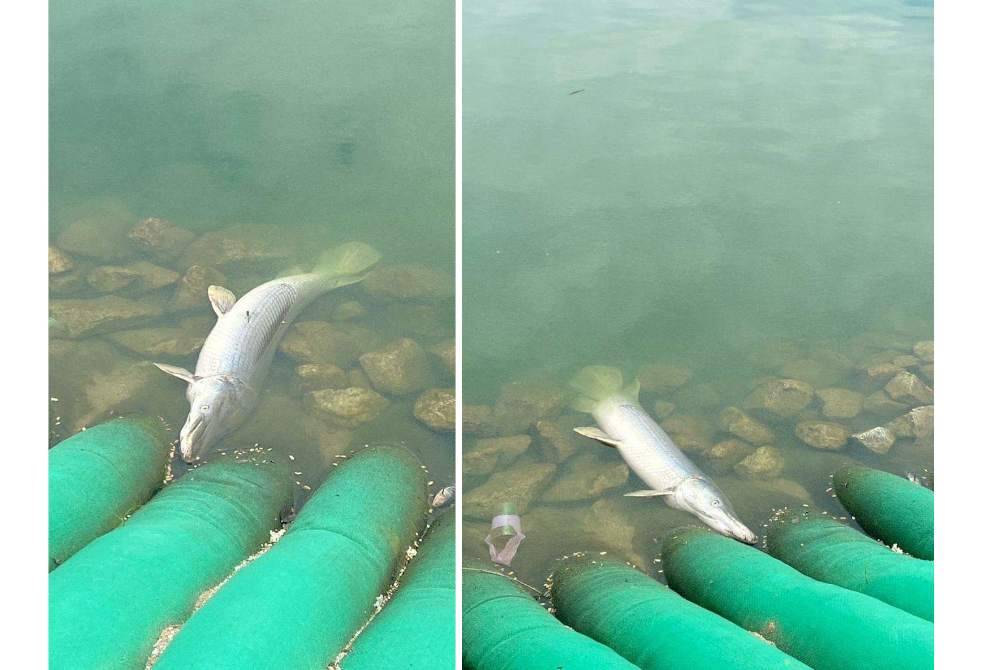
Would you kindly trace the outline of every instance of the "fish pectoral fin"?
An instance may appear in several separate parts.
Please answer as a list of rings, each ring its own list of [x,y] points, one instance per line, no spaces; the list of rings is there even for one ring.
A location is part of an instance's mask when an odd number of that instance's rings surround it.
[[[208,296],[213,309],[217,316],[221,317],[231,309],[236,302],[236,297],[233,292],[221,286],[211,285],[208,289]]]
[[[575,427],[574,432],[602,443],[607,446],[615,448],[621,446],[622,442],[613,438],[599,428],[595,427]]]
[[[674,489],[655,490],[639,490],[623,494],[627,497],[646,497],[669,496],[674,495]]]
[[[196,379],[194,374],[184,368],[167,364],[154,363],[155,366],[164,372],[187,382],[188,383],[193,383]]]

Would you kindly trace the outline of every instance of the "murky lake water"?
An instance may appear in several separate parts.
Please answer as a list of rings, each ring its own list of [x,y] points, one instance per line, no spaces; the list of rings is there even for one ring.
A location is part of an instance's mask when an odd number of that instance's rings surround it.
[[[646,487],[633,476],[623,483],[615,452],[572,435],[569,428],[594,421],[567,408],[558,390],[583,365],[605,363],[646,378],[640,400],[732,497],[740,515],[759,532],[781,506],[844,514],[826,490],[834,468],[856,460],[901,474],[932,472],[932,437],[899,437],[886,454],[875,454],[854,441],[827,451],[808,446],[794,433],[800,421],[824,420],[852,432],[884,425],[929,400],[912,398],[889,404],[876,393],[902,370],[933,386],[933,365],[912,355],[914,343],[932,338],[932,10],[929,2],[544,2],[466,3],[464,25],[464,386],[467,405],[477,405],[466,427],[465,523],[464,554],[489,558],[483,538],[503,498],[520,498],[526,539],[512,565],[522,578],[538,586],[562,553],[599,548],[630,558],[655,573],[655,547],[667,528],[694,520],[653,500],[622,497],[625,491]],[[749,481],[707,450],[733,437],[719,419],[726,406],[743,406],[756,386],[778,377],[800,380],[816,390],[843,389],[787,418],[764,417],[783,463]],[[476,443],[499,434],[527,435],[529,442]],[[747,445],[729,445],[715,453],[746,454]],[[641,368],[659,362],[678,370]]]
[[[219,446],[221,450],[254,450],[279,458],[294,457],[302,485],[315,487],[337,457],[367,443],[405,444],[416,452],[441,486],[454,480],[453,434],[432,430],[414,417],[415,400],[424,389],[454,387],[447,346],[453,342],[454,130],[454,7],[448,2],[406,4],[364,1],[286,5],[260,1],[196,3],[68,2],[51,2],[51,240],[67,257],[57,258],[50,286],[53,302],[51,354],[51,443],[119,413],[162,416],[166,429],[176,433],[188,412],[183,383],[152,368],[151,360],[193,368],[200,342],[215,321],[204,290],[206,283],[221,283],[239,294],[294,267],[308,268],[320,251],[351,239],[367,242],[383,253],[381,279],[335,291],[308,308],[276,357],[261,405],[250,423]],[[381,393],[387,401],[373,420],[333,418],[309,404],[311,390],[371,384],[358,362],[360,354],[393,346],[400,337],[417,342],[419,363],[406,389]],[[320,379],[304,379],[298,365],[327,364]],[[167,223],[136,225],[152,216]]]

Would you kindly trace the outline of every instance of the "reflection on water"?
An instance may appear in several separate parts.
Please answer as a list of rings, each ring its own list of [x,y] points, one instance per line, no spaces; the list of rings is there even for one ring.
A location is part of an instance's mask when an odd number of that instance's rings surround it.
[[[932,404],[926,394],[894,400],[882,389],[901,371],[933,386],[933,366],[914,353],[914,344],[932,338],[932,20],[927,2],[677,2],[468,4],[464,24],[464,360],[466,411],[466,497],[465,554],[488,557],[483,538],[496,501],[488,487],[495,476],[533,502],[522,511],[526,538],[512,566],[527,580],[539,585],[558,555],[595,547],[621,554],[647,567],[666,528],[692,520],[657,501],[622,497],[625,491],[646,487],[632,476],[624,483],[616,452],[571,435],[572,426],[593,424],[591,418],[568,409],[558,394],[578,368],[595,363],[619,366],[630,376],[655,363],[689,371],[682,383],[644,382],[641,402],[731,497],[742,518],[759,530],[778,506],[843,514],[827,492],[829,473],[844,461],[860,460],[904,475],[932,468],[932,438],[900,435],[884,455],[844,436],[886,425],[914,407]],[[754,406],[753,393],[773,378],[799,380],[811,388],[804,406],[784,416]],[[773,433],[769,444],[753,444],[732,434],[730,405],[744,409]],[[516,422],[498,421],[523,393],[532,409]],[[526,440],[501,445],[475,442],[496,435],[524,435]]]
[[[452,482],[453,439],[435,411],[446,411],[448,393],[426,390],[453,388],[453,58],[452,7],[442,2],[402,6],[386,2],[306,3],[292,10],[269,2],[140,4],[108,0],[84,3],[52,3],[51,36],[51,443],[117,414],[142,413],[162,417],[166,429],[175,435],[188,412],[183,383],[153,368],[151,360],[194,369],[197,352],[215,320],[206,295],[208,284],[220,284],[239,294],[284,273],[308,269],[322,250],[352,239],[366,242],[383,252],[382,268],[366,282],[330,293],[305,310],[284,340],[254,418],[218,448],[291,461],[304,494],[315,487],[338,458],[369,442],[405,444],[417,453],[437,482]],[[406,351],[405,384],[379,378],[378,361]]]

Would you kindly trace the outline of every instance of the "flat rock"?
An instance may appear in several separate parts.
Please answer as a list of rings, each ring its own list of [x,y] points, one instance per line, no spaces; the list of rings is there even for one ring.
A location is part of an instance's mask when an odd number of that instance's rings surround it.
[[[594,453],[582,453],[566,462],[560,469],[556,478],[548,487],[541,499],[545,502],[556,503],[592,500],[611,490],[619,488],[627,482],[629,475],[629,468],[623,462],[613,463],[605,462]]]
[[[50,300],[49,305],[50,315],[55,321],[62,336],[73,339],[90,335],[101,334],[141,326],[162,315],[164,309],[154,302],[143,300],[134,300],[111,295],[90,299],[70,299]]]
[[[385,299],[434,301],[450,299],[454,294],[454,282],[450,277],[429,267],[415,264],[381,265],[371,271],[361,285],[371,296]]]
[[[87,271],[78,265],[72,270],[55,275],[50,275],[48,283],[49,295],[53,297],[69,297],[85,292],[89,292],[90,287],[87,281]]]
[[[217,267],[225,271],[236,267],[245,272],[247,268],[264,269],[277,269],[282,265],[287,265],[296,254],[286,227],[270,224],[239,224],[203,234],[190,244],[180,257],[179,267],[189,267],[193,265],[201,265]]]
[[[810,405],[815,395],[813,387],[805,382],[794,379],[777,379],[757,386],[751,393],[744,402],[744,407],[748,409],[758,409],[787,420],[797,415]]]
[[[713,423],[704,417],[688,415],[677,415],[668,418],[660,424],[679,449],[686,452],[700,453],[709,449],[712,445],[712,437],[714,430]]]
[[[934,408],[932,404],[915,408],[890,422],[888,426],[897,436],[914,438],[918,439],[925,438],[933,434],[934,428]]]
[[[888,452],[895,442],[896,437],[893,431],[885,427],[879,426],[851,435],[852,439],[856,441],[869,450],[880,455]]]
[[[518,382],[509,383],[504,385],[494,406],[494,420],[499,430],[505,434],[525,432],[539,420],[557,415],[564,406],[566,395],[563,389],[555,385],[542,382]]]
[[[352,385],[348,373],[338,366],[331,363],[307,363],[296,366],[295,373],[301,389],[306,392],[322,389],[335,389],[346,388]]]
[[[911,405],[933,403],[933,391],[922,381],[912,373],[904,371],[898,373],[885,387],[886,393],[894,400]]]
[[[817,449],[828,450],[836,450],[844,447],[850,435],[849,431],[842,425],[832,422],[811,420],[799,422],[795,427],[795,434],[804,443]]]
[[[432,430],[439,432],[451,432],[455,431],[456,401],[454,389],[433,388],[425,391],[415,400],[414,411],[414,417]]]
[[[218,270],[209,266],[201,265],[194,265],[187,268],[178,281],[170,307],[172,311],[185,311],[194,309],[211,310],[207,293],[209,286],[214,285],[224,286],[227,278]]]
[[[463,433],[476,435],[480,437],[493,437],[497,434],[493,417],[493,408],[488,405],[473,405],[467,404],[463,406],[462,415],[462,427]]]
[[[754,445],[774,444],[775,439],[773,432],[764,424],[736,407],[727,407],[720,415],[719,423],[723,430]]]
[[[537,436],[537,442],[543,458],[546,462],[562,463],[572,456],[580,449],[601,448],[599,444],[574,432],[573,428],[579,426],[579,419],[569,416],[553,419],[544,419],[534,423],[534,431]]]
[[[735,465],[734,469],[737,475],[745,479],[756,480],[777,478],[784,471],[785,462],[781,452],[773,446],[761,446],[755,450]]]
[[[48,271],[49,275],[57,275],[68,272],[74,269],[75,263],[70,255],[55,247],[50,245],[48,248]]]
[[[693,374],[691,369],[684,366],[661,362],[644,365],[639,368],[637,375],[641,390],[646,392],[657,393],[667,392],[684,385],[692,378]]]
[[[129,231],[127,237],[136,249],[158,260],[167,261],[175,259],[190,246],[196,236],[194,232],[176,225],[164,219],[156,218],[146,218],[141,221]]]
[[[114,292],[128,288],[135,292],[145,292],[165,287],[174,284],[180,279],[181,275],[173,270],[161,267],[146,261],[140,261],[122,266],[115,266],[105,265],[94,268],[87,276],[87,281],[93,289],[99,292]]]
[[[401,338],[390,343],[383,348],[361,355],[359,359],[362,368],[376,390],[395,395],[407,395],[427,388],[432,382],[433,378],[428,353],[415,341],[408,338]]]
[[[463,475],[470,476],[482,476],[490,474],[499,466],[506,466],[514,461],[530,447],[533,438],[527,435],[516,435],[503,437],[480,439],[473,441],[471,447],[466,449],[462,456]]]
[[[889,380],[896,375],[905,370],[895,363],[890,361],[875,364],[866,368],[866,377],[870,380],[876,382],[884,382]]]
[[[894,400],[883,390],[878,390],[865,397],[863,407],[865,412],[878,416],[890,416],[906,410],[907,406]]]
[[[362,318],[368,314],[368,308],[362,303],[356,300],[347,300],[349,301],[338,302],[333,308],[330,313],[331,320],[338,321],[350,321]]]
[[[556,474],[557,465],[543,463],[526,463],[526,464],[495,472],[485,483],[466,493],[463,499],[463,516],[474,519],[489,520],[498,513],[504,503],[512,503],[521,515],[529,510]]]
[[[829,388],[818,390],[816,393],[822,404],[822,414],[829,418],[852,418],[856,416],[862,411],[864,404],[864,396],[857,392],[842,388]]]
[[[934,363],[934,342],[931,340],[924,340],[926,341],[917,342],[913,347],[912,351],[920,360],[929,363]]]
[[[280,351],[299,363],[331,363],[341,367],[348,367],[361,355],[362,347],[355,337],[338,326],[324,321],[302,321],[293,323],[279,345]]]
[[[730,472],[735,465],[754,452],[754,447],[741,439],[727,439],[715,444],[702,454],[702,460],[707,470],[713,474],[724,474]]]
[[[311,392],[306,396],[308,404],[324,419],[330,421],[333,425],[344,428],[355,428],[376,418],[389,405],[389,401],[371,389],[351,387],[342,389],[325,389]]]
[[[108,335],[108,339],[122,347],[145,358],[184,358],[189,357],[199,351],[203,344],[205,339],[204,335],[192,335],[183,328],[167,327],[146,328],[120,331]]]

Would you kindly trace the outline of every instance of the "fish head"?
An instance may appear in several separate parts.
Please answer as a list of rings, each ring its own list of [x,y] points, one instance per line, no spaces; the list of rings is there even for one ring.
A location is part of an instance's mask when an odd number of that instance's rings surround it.
[[[721,534],[749,544],[754,544],[758,541],[755,533],[739,520],[735,514],[732,504],[714,483],[701,477],[690,477],[680,484],[675,491],[672,502],[673,506],[677,507],[694,515],[706,525]]]
[[[195,378],[188,384],[187,397],[190,403],[190,412],[180,432],[180,452],[184,461],[192,463],[204,457],[212,445],[234,430],[244,421],[252,407],[252,391],[247,385],[228,375],[217,375],[205,377]]]

